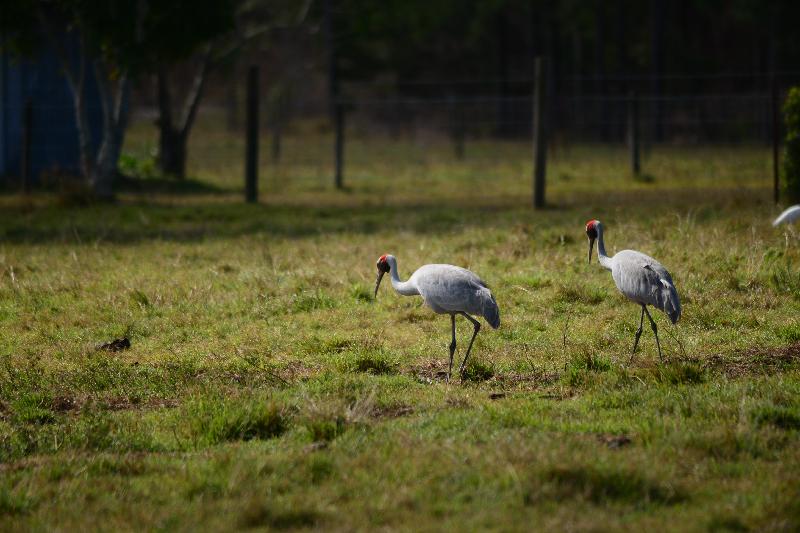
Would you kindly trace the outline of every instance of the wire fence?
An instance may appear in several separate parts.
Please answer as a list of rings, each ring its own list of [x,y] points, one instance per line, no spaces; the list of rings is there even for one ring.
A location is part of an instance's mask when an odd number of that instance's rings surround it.
[[[382,179],[389,181],[446,161],[460,169],[493,176],[491,165],[530,175],[533,171],[534,79],[510,80],[461,80],[347,85],[333,104],[318,92],[295,90],[276,98],[270,85],[258,91],[258,168],[265,190],[290,190],[299,184],[318,187]],[[759,160],[776,151],[782,135],[779,112],[787,87],[800,80],[797,73],[779,73],[768,78],[744,74],[687,76],[665,75],[655,83],[651,77],[635,76],[565,78],[549,82],[544,100],[548,151],[557,155],[582,146],[605,146],[627,161],[632,172],[640,173],[634,159],[660,148],[752,147]],[[31,124],[24,125],[25,110],[20,103],[6,102],[3,113],[7,124],[2,139],[4,174],[12,176],[24,170],[24,158],[29,157],[28,170],[40,176],[67,174],[77,171],[77,136],[64,131],[74,112],[68,105],[36,101],[30,106]],[[228,187],[243,185],[245,133],[244,83],[235,79],[204,101],[188,150],[189,174]],[[157,109],[134,98],[124,160],[127,170],[153,169],[158,147]],[[773,159],[762,171],[765,186],[771,186],[777,168]],[[703,90],[690,90],[691,85],[708,80]],[[59,136],[47,135],[57,129]]]

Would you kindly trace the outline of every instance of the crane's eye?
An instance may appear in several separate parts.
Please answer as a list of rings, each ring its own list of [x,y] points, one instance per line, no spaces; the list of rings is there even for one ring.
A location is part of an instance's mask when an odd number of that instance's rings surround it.
[[[594,225],[590,226],[588,226],[586,230],[587,236],[592,239],[596,239],[597,237],[597,231]]]
[[[377,269],[383,272],[389,272],[390,268],[387,261],[384,259],[382,259],[377,262]]]

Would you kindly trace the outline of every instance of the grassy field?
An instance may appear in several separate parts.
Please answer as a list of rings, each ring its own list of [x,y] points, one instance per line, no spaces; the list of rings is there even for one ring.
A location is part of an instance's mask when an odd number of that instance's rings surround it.
[[[192,147],[195,182],[169,194],[154,180],[140,191],[124,192],[115,206],[67,207],[51,196],[0,199],[0,529],[326,529],[659,530],[694,531],[797,530],[800,526],[800,241],[796,230],[771,228],[768,153],[762,148],[660,149],[648,154],[645,180],[633,180],[625,171],[625,151],[594,147],[560,148],[551,165],[551,209],[536,213],[528,209],[528,144],[471,142],[466,161],[455,161],[446,144],[421,146],[402,141],[349,145],[348,191],[330,191],[324,144],[289,139],[283,165],[264,164],[261,205],[240,204],[237,141],[208,131]],[[396,254],[403,276],[426,262],[450,262],[474,269],[491,285],[501,308],[502,327],[480,332],[466,382],[444,382],[450,321],[385,286],[373,301],[375,261],[383,252]],[[652,333],[645,330],[639,355],[628,363],[639,311],[617,293],[607,272],[586,263],[585,220],[602,219],[610,252],[630,247],[655,255],[671,270],[685,307],[677,327],[657,315],[666,362],[659,364]],[[128,141],[131,153],[146,153],[150,137],[143,127]],[[97,349],[98,344],[125,336],[131,348],[115,352]],[[458,320],[460,357],[472,332],[466,320]]]

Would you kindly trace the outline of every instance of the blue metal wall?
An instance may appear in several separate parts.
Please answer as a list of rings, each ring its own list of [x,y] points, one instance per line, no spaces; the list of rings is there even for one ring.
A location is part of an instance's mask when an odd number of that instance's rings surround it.
[[[25,103],[30,98],[33,110],[31,153],[31,179],[36,184],[46,173],[76,175],[80,174],[78,136],[72,95],[56,54],[51,49],[44,49],[34,57],[23,59],[8,56],[0,52],[0,176],[9,184],[18,182],[22,156],[23,122]],[[86,93],[93,144],[96,148],[100,139],[102,129],[102,111],[92,69],[90,63],[87,68]],[[78,49],[74,40],[66,36],[62,40],[66,52],[77,64]]]

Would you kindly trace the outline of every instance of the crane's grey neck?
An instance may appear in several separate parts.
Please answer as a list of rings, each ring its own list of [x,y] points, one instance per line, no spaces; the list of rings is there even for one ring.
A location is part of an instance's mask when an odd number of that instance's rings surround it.
[[[396,259],[394,256],[389,255],[386,259],[390,267],[391,283],[396,292],[402,295],[415,295],[420,294],[414,284],[408,281],[402,281],[399,276]]]
[[[602,224],[598,222],[595,227],[598,235],[597,237],[598,257],[599,262],[601,266],[608,270],[612,270],[611,258],[606,255],[606,251],[604,243],[603,232],[603,228]]]

